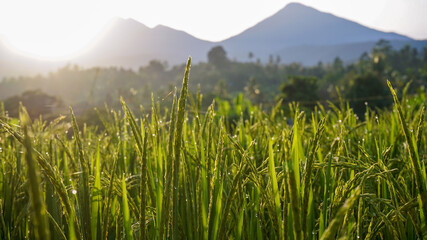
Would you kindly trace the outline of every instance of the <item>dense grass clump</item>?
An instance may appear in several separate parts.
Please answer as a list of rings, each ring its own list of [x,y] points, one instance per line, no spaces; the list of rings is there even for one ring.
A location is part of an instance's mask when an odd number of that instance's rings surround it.
[[[104,130],[78,125],[71,109],[71,122],[60,118],[49,123],[38,120],[32,122],[22,107],[20,120],[8,118],[0,110],[0,239],[7,239],[422,239],[426,238],[427,193],[426,166],[425,98],[412,99],[403,94],[400,102],[392,89],[395,105],[392,111],[367,111],[363,122],[343,103],[338,107],[331,104],[328,111],[320,105],[309,115],[299,111],[297,105],[291,105],[291,116],[285,115],[279,105],[268,112],[239,102],[233,111],[239,110],[237,120],[230,119],[226,110],[213,104],[203,113],[201,108],[202,96],[199,92],[195,98],[187,92],[191,59],[188,60],[180,95],[178,99],[174,90],[172,107],[161,109],[154,101],[149,112],[142,108],[138,113],[133,112],[122,99],[123,112],[106,109],[107,114],[99,114]]]

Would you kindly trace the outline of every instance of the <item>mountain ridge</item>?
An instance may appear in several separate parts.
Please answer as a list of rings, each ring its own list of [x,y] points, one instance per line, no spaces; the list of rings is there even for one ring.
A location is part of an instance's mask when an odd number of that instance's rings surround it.
[[[333,60],[332,55],[336,54],[346,62],[354,61],[365,51],[369,51],[376,41],[383,39],[389,40],[393,46],[397,46],[402,42],[408,43],[412,45],[421,46],[427,41],[417,41],[409,37],[393,32],[385,32],[373,29],[352,21],[313,8],[299,3],[290,3],[277,12],[238,34],[221,41],[210,41],[202,40],[184,31],[174,29],[164,25],[157,25],[151,28],[138,21],[131,18],[126,19],[117,17],[111,21],[109,26],[103,33],[98,35],[88,48],[78,56],[67,61],[86,67],[99,66],[117,66],[136,69],[140,66],[145,65],[151,60],[167,61],[171,65],[181,64],[191,55],[195,63],[207,60],[207,52],[213,47],[219,45],[223,46],[230,59],[241,61],[248,61],[249,52],[253,52],[254,58],[266,63],[271,55],[281,57],[282,63],[299,62],[305,65],[313,65],[319,61],[328,62]],[[14,67],[8,67],[8,62],[0,57],[0,61],[4,66],[0,70],[0,77],[7,75],[8,69],[19,69],[19,61],[13,61]],[[25,60],[23,67],[28,67],[33,60]],[[0,56],[2,50],[0,45]],[[57,63],[51,65],[56,67]]]
[[[242,59],[248,54],[247,50],[253,48],[252,52],[263,60],[267,59],[269,54],[273,54],[280,49],[292,46],[315,45],[335,45],[355,43],[359,42],[378,41],[379,39],[396,40],[403,40],[407,41],[412,39],[406,36],[394,33],[388,33],[369,28],[360,24],[334,15],[329,13],[325,13],[308,6],[298,3],[290,3],[273,15],[258,23],[252,27],[247,29],[238,35],[225,40],[221,43],[230,50],[231,54],[238,59]],[[259,42],[263,42],[267,43],[262,51],[257,52],[257,46]]]

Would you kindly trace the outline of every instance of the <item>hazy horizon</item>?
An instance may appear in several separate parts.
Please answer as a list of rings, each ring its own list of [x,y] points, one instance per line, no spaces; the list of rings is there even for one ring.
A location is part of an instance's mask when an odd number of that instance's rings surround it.
[[[178,3],[163,1],[159,4],[155,3],[151,5],[129,1],[119,3],[112,1],[107,2],[99,1],[66,3],[61,1],[41,1],[34,3],[27,1],[7,1],[0,4],[0,35],[15,51],[43,58],[67,58],[85,49],[88,45],[105,27],[111,19],[117,17],[134,19],[151,28],[162,25],[186,32],[199,39],[216,42],[235,36],[278,12],[288,4],[292,2],[297,2],[316,9],[325,12],[353,21],[377,30],[402,34],[418,40],[427,38],[427,17],[418,13],[427,7],[427,2],[418,1],[408,2],[400,0],[384,1],[377,1],[368,5],[367,1],[350,2],[346,1],[315,1],[311,0],[293,1],[246,2],[236,1],[229,3],[219,1],[203,3],[188,1]]]

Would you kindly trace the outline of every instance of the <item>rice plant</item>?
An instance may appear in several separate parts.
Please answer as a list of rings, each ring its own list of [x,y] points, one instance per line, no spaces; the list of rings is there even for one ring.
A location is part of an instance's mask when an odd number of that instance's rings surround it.
[[[400,99],[390,85],[395,104],[392,110],[367,111],[362,122],[344,102],[337,106],[330,104],[327,109],[320,105],[310,115],[300,111],[297,104],[290,105],[291,115],[287,115],[278,105],[269,111],[251,105],[240,99],[233,108],[222,103],[213,103],[205,112],[201,109],[202,95],[199,90],[194,97],[188,90],[191,59],[187,62],[179,97],[174,91],[172,106],[164,106],[154,101],[149,114],[142,107],[137,111],[129,107],[122,99],[122,111],[109,109],[99,116],[104,125],[102,131],[92,126],[80,125],[70,108],[70,119],[62,117],[49,123],[40,119],[31,122],[22,107],[20,120],[8,118],[2,110],[0,120],[0,239],[7,239],[408,239],[427,239],[426,143],[425,98],[409,102],[406,94]],[[227,118],[231,111],[237,113],[238,119]]]

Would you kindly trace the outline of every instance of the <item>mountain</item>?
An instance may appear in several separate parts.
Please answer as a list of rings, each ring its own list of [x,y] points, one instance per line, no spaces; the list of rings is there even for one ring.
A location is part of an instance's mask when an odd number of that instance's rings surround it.
[[[239,34],[226,40],[221,43],[228,51],[231,57],[239,59],[247,59],[249,51],[262,60],[267,60],[270,54],[276,55],[280,51],[286,54],[282,49],[288,49],[292,53],[297,52],[303,54],[303,52],[309,53],[308,48],[313,47],[333,46],[337,45],[341,46],[371,42],[375,42],[380,39],[384,39],[396,41],[411,41],[412,39],[408,37],[394,33],[378,31],[348,20],[332,15],[298,3],[290,3],[277,13]],[[310,59],[303,58],[301,62],[305,62]],[[308,47],[306,52],[303,48]],[[285,58],[292,58],[284,55]],[[322,60],[317,58],[315,61]]]
[[[191,54],[194,63],[207,60],[207,52],[213,47],[219,45],[223,46],[227,53],[229,58],[238,61],[248,61],[249,52],[253,53],[255,58],[267,63],[269,56],[280,56],[283,63],[297,62],[307,65],[315,65],[318,61],[331,62],[337,55],[345,62],[356,61],[363,52],[369,52],[378,40],[383,39],[389,40],[393,46],[399,48],[407,44],[420,49],[427,44],[427,41],[416,41],[406,36],[391,32],[382,32],[310,7],[297,3],[290,3],[278,12],[239,34],[220,42],[212,42],[201,40],[183,31],[176,30],[162,25],[150,28],[132,19],[115,18],[109,25],[90,45],[87,49],[78,56],[67,61],[84,67],[101,66],[117,66],[136,69],[154,59],[168,62],[169,66],[184,63]],[[2,43],[0,37],[0,77],[10,75],[44,73],[53,70],[61,65],[65,65],[65,61],[60,63],[56,62],[42,61],[27,57],[8,50]]]
[[[162,61],[167,61],[171,65],[182,63],[191,55],[195,62],[206,61],[206,54],[214,43],[198,39],[182,31],[179,31],[165,26],[159,25],[153,28],[149,28],[143,24],[132,19],[125,19],[117,18],[111,24],[106,33],[96,39],[88,51],[75,60],[86,65],[116,65],[135,68],[146,64],[151,60],[156,59]]]
[[[75,61],[87,65],[117,65],[135,68],[147,64],[150,60],[155,59],[162,61],[167,61],[171,65],[183,63],[190,54],[193,58],[193,62],[206,61],[207,52],[215,45],[220,45],[224,47],[230,59],[247,62],[249,51],[263,62],[267,62],[270,55],[279,55],[283,63],[298,62],[307,65],[312,65],[320,61],[329,62],[338,56],[346,62],[354,61],[365,51],[369,52],[376,42],[381,39],[386,39],[392,42],[412,44],[413,39],[405,36],[390,32],[382,32],[310,7],[297,3],[290,3],[278,12],[239,34],[223,41],[217,42],[204,41],[196,38],[187,33],[160,25],[154,28],[150,28],[132,19],[126,19],[116,18],[106,33],[98,38],[88,52]]]

